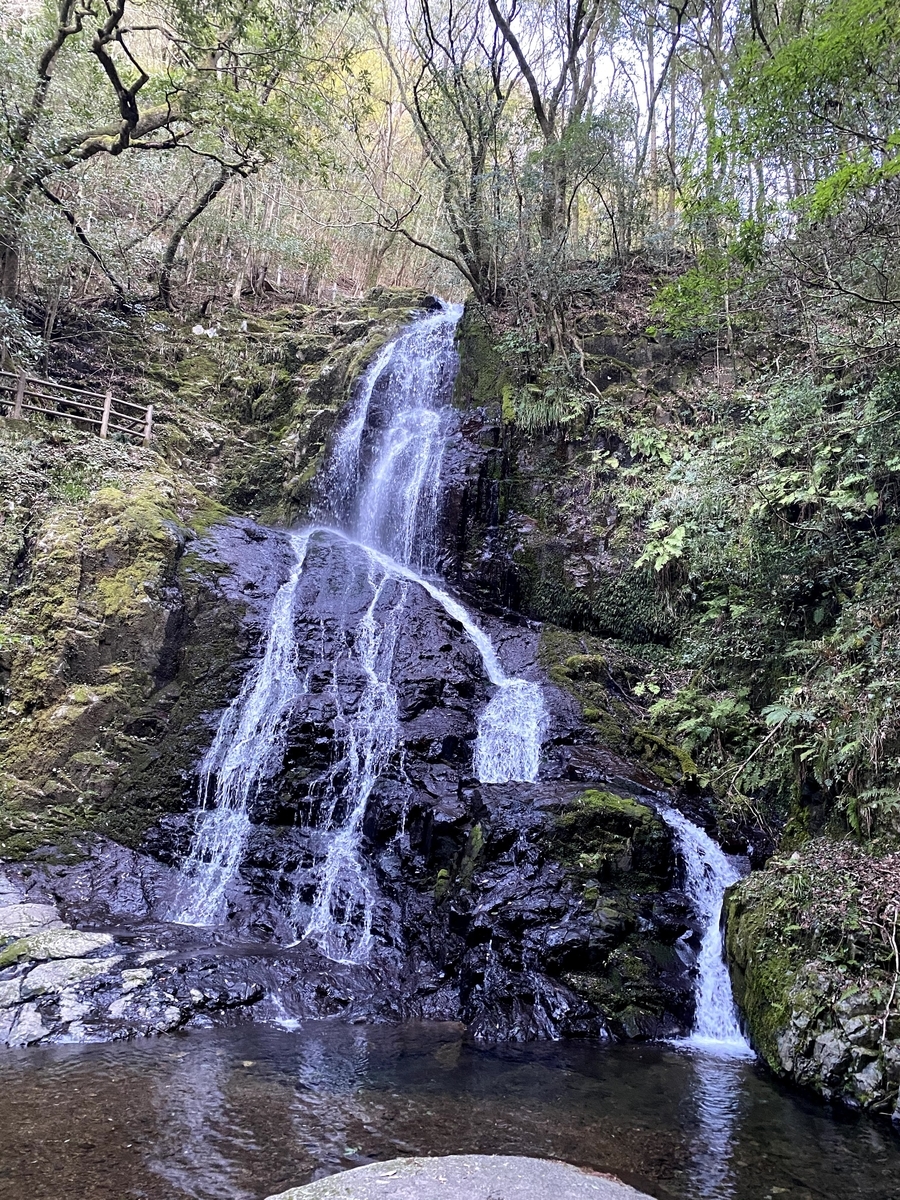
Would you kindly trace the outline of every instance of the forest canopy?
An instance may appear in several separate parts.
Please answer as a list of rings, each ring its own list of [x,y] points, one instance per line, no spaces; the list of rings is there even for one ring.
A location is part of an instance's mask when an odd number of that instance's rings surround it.
[[[883,355],[894,345],[900,294],[896,236],[900,182],[900,11],[892,0],[726,4],[718,0],[457,0],[58,0],[3,0],[0,40],[0,287],[5,343],[11,352],[27,352],[16,305],[150,301],[190,308],[271,294],[294,300],[360,292],[378,283],[421,285],[548,317],[551,330],[579,295],[602,293],[637,257],[661,275],[658,320],[673,332],[733,329],[798,311],[811,342],[832,322],[866,354]]]

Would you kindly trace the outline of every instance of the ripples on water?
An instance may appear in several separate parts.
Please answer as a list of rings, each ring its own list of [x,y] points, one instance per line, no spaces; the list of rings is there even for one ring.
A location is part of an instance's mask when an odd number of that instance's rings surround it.
[[[777,1089],[744,1060],[710,1058],[658,1046],[603,1046],[572,1042],[486,1047],[471,1043],[456,1026],[355,1027],[309,1022],[298,1033],[257,1026],[112,1046],[63,1047],[11,1052],[0,1060],[0,1199],[5,1200],[181,1200],[253,1200],[341,1169],[402,1154],[521,1153],[560,1158],[616,1173],[663,1200],[895,1200],[900,1194],[900,1144],[889,1130],[865,1120],[838,1122],[824,1110]]]

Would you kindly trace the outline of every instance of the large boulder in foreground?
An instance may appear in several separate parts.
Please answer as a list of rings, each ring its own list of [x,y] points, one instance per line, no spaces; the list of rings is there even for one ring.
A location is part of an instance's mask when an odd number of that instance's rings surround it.
[[[400,1158],[353,1169],[280,1194],[268,1200],[381,1200],[393,1200],[652,1200],[648,1196],[612,1178],[583,1170],[565,1163],[519,1156],[456,1155],[444,1157]]]

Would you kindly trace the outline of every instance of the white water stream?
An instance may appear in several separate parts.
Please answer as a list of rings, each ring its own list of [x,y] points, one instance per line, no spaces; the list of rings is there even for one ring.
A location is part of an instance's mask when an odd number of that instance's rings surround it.
[[[535,780],[546,714],[539,685],[506,675],[491,640],[462,605],[434,581],[438,542],[441,465],[454,418],[449,398],[457,366],[454,337],[461,309],[454,305],[418,320],[379,352],[362,377],[324,475],[323,500],[315,514],[321,522],[292,535],[297,564],[275,598],[262,658],[222,718],[212,745],[201,765],[200,813],[189,857],[185,861],[174,919],[198,925],[216,924],[223,919],[228,890],[237,878],[251,826],[250,809],[261,785],[276,775],[283,762],[287,730],[305,686],[298,673],[293,625],[296,596],[310,544],[335,542],[358,549],[366,560],[371,600],[346,653],[366,679],[356,710],[345,713],[337,685],[337,662],[333,663],[336,751],[324,821],[327,844],[313,906],[302,933],[314,939],[327,956],[341,962],[365,962],[371,946],[375,895],[362,855],[362,823],[377,780],[401,752],[392,666],[410,585],[421,588],[461,627],[479,652],[493,693],[478,721],[473,767],[481,783]],[[390,600],[384,588],[389,580],[400,585]]]
[[[721,915],[725,890],[741,878],[741,872],[735,864],[703,830],[675,809],[663,809],[660,815],[673,831],[684,864],[686,892],[704,929],[697,961],[696,1006],[694,1026],[685,1044],[718,1056],[753,1056],[753,1052],[743,1036],[737,1018],[727,966],[724,960]]]
[[[250,828],[249,807],[261,784],[276,774],[282,765],[287,731],[293,706],[305,685],[298,675],[294,634],[294,602],[310,539],[308,531],[291,536],[296,562],[288,579],[278,590],[271,611],[263,656],[247,673],[240,691],[222,716],[212,743],[200,765],[199,797],[202,809],[188,858],[184,861],[171,919],[185,924],[216,925],[223,915],[227,888],[238,871]]]

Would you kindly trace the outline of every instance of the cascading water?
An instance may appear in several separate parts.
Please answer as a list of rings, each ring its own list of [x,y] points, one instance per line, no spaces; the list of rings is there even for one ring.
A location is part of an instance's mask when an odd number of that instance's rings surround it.
[[[734,1004],[730,980],[724,958],[721,919],[723,900],[726,889],[741,878],[741,873],[734,863],[706,833],[677,810],[664,808],[660,815],[673,831],[684,864],[686,892],[704,929],[697,961],[696,1006],[694,1024],[687,1044],[717,1055],[754,1055],[740,1029]]]
[[[311,914],[305,932],[316,939],[324,953],[334,961],[350,963],[366,960],[372,939],[373,895],[360,854],[361,824],[374,787],[393,756],[398,744],[397,698],[391,679],[391,668],[406,596],[404,585],[380,629],[375,615],[389,576],[378,579],[369,574],[373,598],[357,631],[355,650],[367,680],[356,713],[348,720],[338,707],[337,731],[343,731],[344,753],[336,765],[344,773],[345,783],[332,792],[328,824],[340,807],[346,812],[329,845]]]
[[[461,307],[444,305],[438,313],[421,318],[379,352],[360,380],[346,421],[335,440],[315,516],[320,522],[292,535],[298,562],[275,599],[263,657],[221,720],[215,739],[200,768],[202,810],[190,854],[184,865],[175,920],[207,925],[220,921],[228,887],[237,874],[250,828],[250,806],[260,786],[278,772],[284,757],[286,732],[302,689],[292,635],[295,600],[310,544],[360,552],[366,564],[371,600],[344,653],[348,663],[361,672],[365,683],[354,711],[345,714],[337,683],[337,661],[333,664],[336,758],[330,777],[330,794],[321,808],[318,824],[327,846],[319,866],[316,893],[308,917],[295,907],[291,916],[331,959],[343,962],[364,962],[371,946],[375,896],[361,853],[362,825],[367,805],[380,776],[401,753],[392,667],[409,585],[420,587],[460,626],[479,652],[493,693],[478,722],[473,769],[481,783],[535,780],[546,713],[539,685],[506,675],[491,640],[460,603],[435,582],[441,467],[454,416],[448,401],[457,366],[454,338]]]
[[[295,599],[310,539],[306,530],[291,537],[296,560],[290,576],[275,595],[262,659],[249,671],[238,694],[221,719],[212,743],[200,765],[200,811],[190,853],[183,866],[171,919],[185,924],[214,925],[222,916],[227,889],[237,872],[250,828],[249,806],[261,784],[272,777],[282,765],[286,732],[294,702],[305,686],[298,674],[293,624]]]
[[[350,535],[362,545],[380,551],[408,567],[429,571],[434,569],[441,466],[453,412],[446,402],[457,371],[454,332],[462,308],[450,305],[434,315],[417,320],[402,336],[382,349],[361,380],[347,421],[336,439],[324,479],[323,500],[314,515]],[[377,401],[377,421],[373,419],[373,401]]]
[[[357,632],[357,652],[367,680],[361,701],[345,725],[345,783],[340,802],[332,805],[331,814],[343,809],[344,819],[333,831],[305,935],[314,937],[327,956],[346,963],[364,961],[371,942],[373,896],[363,868],[360,847],[362,819],[373,788],[398,749],[396,702],[390,674],[404,599],[390,609],[377,633],[376,612],[385,580],[420,586],[459,624],[479,651],[488,677],[496,690],[478,724],[474,768],[482,783],[536,778],[544,716],[542,693],[536,684],[506,676],[492,643],[463,607],[422,572],[433,570],[436,556],[441,467],[453,412],[446,403],[457,365],[453,334],[462,309],[455,305],[414,323],[400,338],[383,349],[363,376],[348,419],[336,439],[325,478],[325,498],[316,515],[331,518],[335,526],[314,526],[309,534],[335,538],[361,551],[368,562],[373,599]],[[372,421],[373,403],[378,407],[378,421]]]

